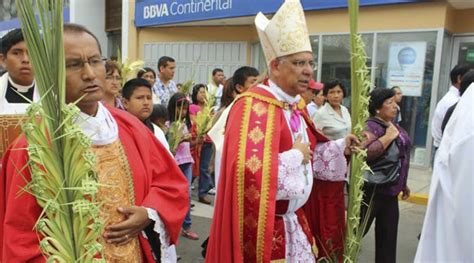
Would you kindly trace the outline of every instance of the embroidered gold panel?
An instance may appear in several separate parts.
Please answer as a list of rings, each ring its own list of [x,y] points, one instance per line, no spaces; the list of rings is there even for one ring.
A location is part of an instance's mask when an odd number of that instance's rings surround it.
[[[101,202],[100,215],[107,226],[119,223],[125,220],[125,216],[117,211],[117,208],[134,205],[134,198],[133,183],[127,157],[126,156],[121,142],[118,140],[111,144],[103,146],[94,146],[93,150],[97,157],[97,167],[98,179],[100,186],[97,196],[97,200]],[[104,256],[107,263],[138,263],[142,262],[141,252],[138,236],[124,245],[107,244],[104,239],[99,240],[104,246]]]

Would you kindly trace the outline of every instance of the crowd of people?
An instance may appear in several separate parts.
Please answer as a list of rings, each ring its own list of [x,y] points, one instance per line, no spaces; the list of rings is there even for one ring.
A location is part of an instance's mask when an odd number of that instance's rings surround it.
[[[400,126],[402,91],[400,87],[376,88],[371,92],[366,140],[361,142],[351,132],[352,126],[350,112],[342,103],[348,91],[340,80],[330,80],[320,83],[313,80],[314,60],[307,32],[303,11],[298,0],[287,0],[270,21],[262,14],[257,15],[255,22],[268,66],[268,73],[262,75],[256,68],[244,66],[233,72],[225,72],[218,67],[211,71],[211,83],[195,83],[189,91],[174,81],[177,60],[169,56],[162,56],[157,62],[157,72],[149,66],[139,70],[135,78],[124,80],[119,63],[103,58],[97,37],[81,25],[69,24],[64,26],[67,102],[77,102],[85,121],[77,123],[85,134],[91,137],[94,151],[99,158],[98,172],[100,183],[118,184],[115,191],[127,193],[129,175],[133,183],[131,192],[121,197],[103,197],[112,204],[105,207],[103,213],[127,215],[121,222],[109,221],[103,236],[104,258],[112,262],[153,261],[173,262],[178,259],[175,248],[179,235],[192,240],[205,240],[206,262],[266,262],[282,260],[290,262],[314,262],[324,257],[342,263],[343,257],[346,217],[345,192],[350,179],[348,165],[355,147],[367,148],[367,161],[374,173],[367,176],[361,213],[366,233],[375,219],[376,262],[396,262],[397,237],[399,215],[398,196],[405,200],[411,195],[407,182],[412,142],[407,132]],[[0,223],[0,262],[43,262],[37,233],[33,230],[41,211],[33,196],[27,193],[17,194],[31,179],[29,172],[17,169],[27,164],[26,139],[21,137],[2,156]],[[0,43],[0,61],[7,71],[0,79],[0,114],[23,114],[31,101],[39,99],[28,52],[21,30],[17,29],[5,34]],[[473,108],[460,99],[461,95],[472,97],[474,73],[469,66],[458,65],[451,72],[452,87],[437,106],[432,126],[435,148],[443,149],[443,133],[459,138],[449,119],[461,125],[456,108]],[[435,248],[460,243],[450,234],[437,234],[440,224],[451,224],[438,218],[447,204],[435,205],[441,198],[431,201],[422,235],[417,261],[444,259],[452,257],[447,251],[431,253]],[[198,201],[208,206],[214,204],[211,195],[215,195],[215,209],[209,237],[200,237],[192,228],[192,193],[196,184]],[[200,129],[202,115],[207,110],[211,124],[203,133]],[[456,183],[448,183],[441,173],[436,177],[444,187],[463,187]],[[458,169],[470,169],[467,164],[457,164]],[[111,173],[117,174],[116,178],[106,177]],[[471,231],[468,222],[461,221]],[[447,158],[444,151],[439,158]]]

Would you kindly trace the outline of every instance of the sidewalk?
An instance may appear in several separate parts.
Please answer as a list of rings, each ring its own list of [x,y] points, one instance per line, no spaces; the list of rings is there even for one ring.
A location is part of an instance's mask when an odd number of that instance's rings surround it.
[[[413,261],[418,243],[417,235],[420,233],[426,209],[426,205],[419,204],[427,201],[432,173],[431,169],[416,167],[411,167],[409,172],[408,185],[411,190],[412,196],[407,202],[403,201],[399,203],[400,213],[397,256],[397,262],[406,263]],[[192,210],[192,229],[199,235],[200,239],[195,241],[180,237],[180,242],[177,248],[177,252],[182,258],[179,263],[196,262],[205,262],[201,255],[201,243],[208,237],[213,213],[213,206],[207,205],[197,202],[196,191],[193,191],[193,202],[195,206]],[[359,262],[374,262],[375,252],[374,235],[373,226],[367,235],[362,241],[362,247]]]

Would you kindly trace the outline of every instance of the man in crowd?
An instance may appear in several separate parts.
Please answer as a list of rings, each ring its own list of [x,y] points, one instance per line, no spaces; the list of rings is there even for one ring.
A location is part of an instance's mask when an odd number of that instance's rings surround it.
[[[474,185],[473,173],[474,169],[474,163],[471,156],[474,151],[474,84],[471,77],[471,83],[467,83],[460,88],[462,95],[444,131],[435,159],[429,195],[430,197],[423,225],[422,233],[414,262],[474,262],[474,223],[474,214],[472,210],[474,199],[473,189]]]
[[[176,68],[176,63],[174,59],[168,56],[164,56],[159,59],[158,64],[158,69],[159,75],[153,88],[153,103],[156,104],[158,103],[167,106],[170,99],[172,95],[178,91],[176,84],[173,80]]]
[[[442,130],[441,128],[443,120],[447,110],[458,101],[460,97],[459,92],[459,87],[463,77],[471,68],[467,65],[456,65],[450,72],[451,85],[448,92],[443,97],[438,103],[436,107],[431,126],[431,130],[432,136],[434,140],[433,145],[435,147],[435,151],[437,150],[440,144],[442,136]]]
[[[225,76],[223,70],[219,68],[215,68],[212,72],[212,79],[210,83],[208,85],[208,92],[213,93],[215,94],[216,98],[215,104],[215,108],[217,111],[220,107],[221,99],[223,92],[223,87]]]
[[[394,120],[395,123],[400,124],[402,120],[401,109],[400,107],[403,96],[403,94],[400,87],[399,86],[395,86],[391,88],[394,92],[395,94],[394,99],[397,105],[397,114]]]
[[[35,91],[35,85],[33,72],[29,57],[28,51],[23,36],[21,29],[14,29],[6,34],[0,41],[0,62],[5,68],[8,71],[0,77],[0,114],[21,114],[25,113],[26,109],[29,105],[29,101],[37,100],[38,98],[37,94]]]
[[[273,261],[298,262],[316,262],[316,244],[304,212],[301,208],[309,197],[312,187],[314,167],[312,155],[315,154],[314,160],[336,162],[331,164],[346,167],[344,152],[349,150],[345,145],[350,145],[353,136],[323,144],[320,148],[330,149],[335,158],[331,161],[320,154],[324,152],[314,152],[316,143],[328,140],[316,131],[304,108],[306,104],[300,100],[300,94],[307,90],[313,71],[313,56],[301,3],[297,0],[286,0],[270,22],[261,12],[257,15],[255,22],[269,69],[269,79],[262,84],[251,88],[240,96],[231,107],[228,119],[233,121],[226,123],[220,180],[206,258],[206,262],[269,262]]]
[[[324,101],[320,102],[321,101],[316,99],[318,95],[322,90],[324,85],[313,80],[311,80],[309,84],[309,89],[302,94],[301,95],[307,105],[306,108],[310,117],[312,117],[316,111],[320,108]],[[321,104],[319,104],[315,103],[317,102]]]
[[[106,72],[98,40],[90,31],[80,25],[70,24],[64,26],[64,43],[66,66],[66,103],[74,102],[81,98],[77,105],[81,111],[77,123],[83,132],[91,138],[93,151],[97,159],[97,179],[100,185],[96,202],[107,204],[99,207],[106,227],[99,241],[104,248],[102,257],[108,262],[156,262],[151,252],[156,246],[149,241],[154,236],[154,231],[160,235],[161,251],[158,243],[158,250],[154,249],[154,255],[161,254],[162,262],[174,262],[176,258],[174,245],[177,241],[189,201],[186,181],[172,157],[138,119],[118,109],[106,107],[101,102]],[[28,169],[22,169],[28,163],[27,145],[24,137],[7,151],[2,166],[0,192],[2,203],[0,214],[0,252],[0,262],[45,262],[40,250],[38,234],[35,230],[35,225],[42,212],[34,196],[23,190],[31,177]],[[144,238],[141,232],[146,229],[148,239]],[[118,218],[123,218],[117,224],[110,221]]]

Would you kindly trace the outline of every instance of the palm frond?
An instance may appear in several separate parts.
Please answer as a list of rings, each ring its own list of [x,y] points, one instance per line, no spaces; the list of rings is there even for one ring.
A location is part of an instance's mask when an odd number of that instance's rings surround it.
[[[103,223],[98,216],[99,206],[96,202],[97,184],[95,169],[95,156],[91,151],[91,142],[74,122],[81,111],[73,104],[66,105],[65,66],[65,59],[63,41],[63,1],[37,0],[16,0],[21,26],[35,73],[36,86],[41,97],[40,101],[31,105],[28,109],[26,119],[22,127],[28,142],[29,167],[32,175],[31,180],[25,188],[26,192],[35,196],[38,204],[44,209],[34,228],[43,236],[38,245],[49,262],[91,262],[102,250],[98,240],[103,230]],[[33,5],[37,7],[39,22],[37,22]]]
[[[366,122],[369,115],[368,111],[369,99],[368,93],[371,85],[369,79],[369,72],[366,65],[367,58],[361,36],[358,33],[358,24],[359,0],[348,0],[350,24],[351,62],[351,82],[352,96],[351,100],[352,125],[353,123],[352,133],[358,136],[360,140],[363,140],[363,133],[365,130]],[[363,183],[364,185],[363,172],[369,168],[365,162],[367,154],[366,150],[358,150],[353,156],[351,162],[351,169],[349,192],[349,199],[347,215],[346,235],[344,246],[344,262],[357,262],[359,253],[363,227],[360,221],[360,210],[363,197]]]

